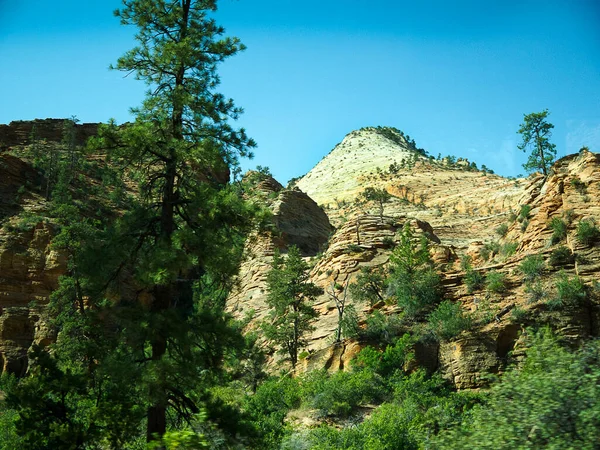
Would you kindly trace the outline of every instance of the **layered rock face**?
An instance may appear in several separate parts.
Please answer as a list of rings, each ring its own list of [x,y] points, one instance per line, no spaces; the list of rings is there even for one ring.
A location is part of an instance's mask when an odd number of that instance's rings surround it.
[[[327,242],[333,229],[325,213],[312,199],[299,190],[286,190],[274,179],[269,177],[258,184],[257,189],[264,195],[272,198],[270,209],[273,214],[272,220],[273,232],[258,231],[248,238],[245,249],[246,257],[242,263],[236,287],[228,299],[228,310],[241,318],[249,314],[253,317],[253,325],[264,318],[268,312],[266,301],[266,277],[271,265],[273,255],[276,249],[284,252],[290,245],[296,245],[304,256],[314,256]]]
[[[444,298],[460,303],[476,320],[473,328],[446,342],[419,341],[415,347],[416,365],[439,371],[459,388],[485,387],[485,374],[501,372],[511,358],[519,360],[523,350],[523,333],[529,326],[549,325],[572,343],[600,334],[598,299],[600,272],[600,246],[585,244],[576,238],[580,221],[600,221],[600,156],[586,151],[558,160],[547,179],[535,175],[526,179],[510,180],[491,174],[467,169],[468,163],[453,164],[432,160],[410,150],[402,135],[393,137],[370,127],[350,134],[292,189],[285,189],[272,177],[264,177],[255,188],[272,212],[271,225],[255,232],[246,242],[246,253],[236,285],[227,302],[227,309],[238,318],[250,318],[249,329],[256,328],[268,313],[266,280],[275,249],[285,252],[290,245],[298,246],[311,265],[310,280],[329,292],[352,284],[362,267],[386,266],[403,226],[408,223],[416,235],[424,234],[430,242],[433,260],[442,276]],[[25,161],[5,151],[0,153],[0,370],[23,374],[27,367],[27,352],[33,343],[46,344],[56,337],[47,325],[46,308],[50,293],[58,286],[58,277],[66,272],[66,259],[50,246],[56,229],[44,219],[46,200],[31,186],[40,186],[40,175]],[[319,368],[345,369],[364,343],[350,340],[333,346],[338,317],[333,299],[325,292],[313,305],[320,312],[299,370]],[[480,286],[469,291],[459,259],[469,255],[474,270],[484,276],[495,271],[504,276],[504,289],[497,293]],[[558,307],[547,301],[556,298],[560,279],[579,276],[587,290],[587,300]],[[0,127],[0,149],[27,144],[33,125],[17,122]],[[519,266],[531,255],[540,255],[545,265],[534,295]],[[36,135],[49,142],[62,140],[62,119],[36,125]],[[392,196],[379,216],[379,204],[357,200],[367,186],[385,190]],[[362,327],[374,309],[349,297],[348,302],[356,307]],[[566,234],[557,241],[549,224],[552,219],[565,221]],[[374,307],[389,315],[402,314],[397,305],[380,303]],[[92,131],[92,126],[82,125],[79,132],[82,140]],[[566,260],[556,264],[556,251],[567,251]],[[506,229],[501,236],[494,231],[502,224]]]
[[[64,131],[64,123],[66,119],[37,119],[33,121],[14,121],[7,125],[0,124],[0,150],[6,149],[10,147],[30,145],[33,137],[40,140],[45,140],[51,142],[61,142]],[[97,134],[98,128],[98,123],[75,124],[75,145],[82,145],[86,142],[88,138]]]
[[[326,250],[312,259],[311,281],[326,290],[352,283],[362,266],[386,266],[400,229],[407,221],[416,233],[424,233],[430,239],[432,255],[442,276],[444,298],[460,303],[474,318],[474,326],[450,341],[435,343],[424,341],[415,346],[416,364],[440,372],[460,389],[485,386],[487,374],[501,372],[512,357],[518,359],[524,350],[521,337],[527,327],[547,324],[574,343],[598,334],[598,296],[596,283],[600,276],[600,251],[597,245],[582,245],[575,237],[577,224],[582,220],[600,221],[600,161],[598,155],[586,151],[558,160],[547,180],[535,175],[525,179],[511,180],[479,171],[466,171],[467,164],[452,165],[411,154],[405,147],[382,136],[371,128],[351,134],[296,185],[322,205],[335,229]],[[241,271],[241,282],[230,304],[233,312],[241,317],[253,311],[250,327],[254,327],[266,314],[266,275],[270,267],[272,248],[284,248],[286,243],[271,235],[262,235],[250,241],[247,259]],[[337,325],[337,311],[330,297],[325,293],[314,304],[319,313],[301,369],[326,368],[335,369],[345,368],[361,347],[361,342],[347,341],[340,345],[331,345]],[[556,296],[558,280],[578,275],[588,288],[587,301],[558,308],[549,305]],[[471,257],[473,269],[483,276],[496,271],[505,281],[501,293],[480,286],[470,292],[459,260],[465,255]],[[526,283],[520,265],[530,255],[541,255],[544,260],[541,297],[532,298],[530,283]],[[383,219],[377,213],[378,205],[355,200],[366,187],[385,189],[393,196],[384,206]],[[551,243],[552,230],[548,223],[555,217],[569,221],[564,241]],[[553,252],[560,246],[566,246],[574,255],[572,264],[557,266],[551,264]],[[368,305],[356,303],[351,297],[362,321],[372,312]],[[412,161],[411,166],[389,171],[390,162],[402,159]],[[392,305],[379,305],[386,314],[400,314],[399,309]],[[530,210],[526,219],[516,217],[524,206]],[[384,159],[370,158],[381,147]],[[279,209],[288,200],[280,194]],[[501,224],[507,232],[495,233]]]
[[[66,272],[66,261],[64,256],[53,250],[50,244],[55,232],[55,228],[43,220],[45,200],[27,187],[35,185],[39,176],[31,166],[16,157],[0,153],[0,197],[2,201],[0,209],[0,371],[7,371],[21,375],[27,370],[27,352],[33,343],[45,344],[53,339],[52,331],[47,327],[45,317],[45,307],[52,291],[58,287],[58,277]]]
[[[35,126],[35,138],[52,145],[62,141],[65,119],[48,119],[32,121],[18,121],[5,125],[0,125],[0,370],[23,375],[27,369],[27,353],[33,344],[46,345],[55,339],[54,331],[48,326],[47,305],[50,295],[58,286],[58,278],[67,272],[67,262],[65,256],[53,249],[51,243],[57,229],[45,219],[48,204],[37,188],[42,184],[42,177],[28,162],[13,155],[10,150],[16,150],[31,143],[32,133]],[[98,124],[75,125],[75,145],[83,145],[87,139],[97,131]]]

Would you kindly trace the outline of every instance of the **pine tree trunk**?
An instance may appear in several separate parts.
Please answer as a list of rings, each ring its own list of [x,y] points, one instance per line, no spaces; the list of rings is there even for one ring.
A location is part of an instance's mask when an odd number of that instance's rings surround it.
[[[539,132],[540,131],[536,130],[536,141],[538,148],[540,159],[540,164],[545,178],[546,176],[547,178],[546,162],[545,162],[543,149],[540,140]]]
[[[169,245],[175,228],[174,218],[175,188],[176,169],[175,162],[175,154],[171,157],[166,168],[166,179],[163,194],[161,209],[161,231],[160,240]],[[166,431],[167,387],[159,384],[151,388],[150,397],[153,404],[147,409],[147,442],[161,438]],[[175,293],[172,285],[156,286],[154,290],[154,298],[151,313],[160,315],[165,313],[171,306],[171,300]],[[152,350],[151,359],[158,362],[166,355],[168,330],[159,329],[153,330],[155,336],[151,344]]]

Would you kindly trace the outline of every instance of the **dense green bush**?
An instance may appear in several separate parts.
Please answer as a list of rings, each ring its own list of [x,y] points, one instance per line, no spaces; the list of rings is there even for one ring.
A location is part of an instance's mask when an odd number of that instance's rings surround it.
[[[511,311],[511,321],[515,323],[519,323],[523,322],[523,321],[527,315],[527,312],[522,308],[518,306],[515,306]]]
[[[365,321],[366,326],[362,333],[364,339],[378,343],[392,343],[399,334],[405,329],[400,318],[396,314],[387,315],[378,310],[368,315]]]
[[[483,287],[485,278],[482,273],[472,269],[466,271],[464,281],[467,287],[468,293],[471,293]]]
[[[22,441],[17,434],[16,423],[19,416],[17,410],[9,407],[6,404],[3,397],[6,392],[10,392],[17,384],[17,379],[12,375],[4,372],[0,377],[0,449],[15,449],[22,448]]]
[[[472,324],[472,320],[464,311],[461,305],[458,303],[445,300],[430,314],[428,320],[429,326],[435,336],[441,340],[448,340],[460,334],[462,331],[470,328]]]
[[[507,242],[500,247],[500,254],[505,257],[509,257],[513,255],[515,253],[518,246],[518,243],[514,242]]]
[[[301,401],[301,393],[299,380],[295,378],[284,377],[270,379],[260,385],[255,394],[246,398],[243,408],[244,412],[248,415],[255,427],[258,435],[261,437],[261,444],[262,448],[277,448],[279,443],[286,431],[284,420],[287,414],[290,410],[299,406]]]
[[[523,260],[519,265],[519,270],[523,275],[526,282],[532,281],[539,277],[543,273],[545,266],[544,258],[540,255],[530,255],[523,259]]]
[[[332,450],[342,449],[351,450],[416,450],[420,448],[430,448],[432,439],[439,430],[444,430],[460,421],[462,411],[479,398],[481,394],[469,393],[454,393],[446,383],[437,377],[428,378],[423,371],[417,371],[409,376],[398,378],[393,381],[394,399],[381,405],[362,423],[340,429],[324,425],[311,431],[305,438],[306,447],[295,447],[295,449]]]
[[[508,231],[508,225],[504,223],[504,224],[499,225],[495,230],[496,234],[497,234],[501,237],[507,236],[506,235]]]
[[[432,306],[440,300],[440,278],[433,266],[429,251],[428,241],[425,236],[420,236],[417,240],[414,236],[410,227],[407,223],[401,232],[399,243],[390,256],[389,277],[389,284],[388,293],[392,294],[408,319],[413,319],[421,315]]]
[[[549,306],[554,309],[560,308],[566,306],[577,306],[582,304],[586,300],[587,294],[586,288],[583,282],[579,277],[569,278],[566,273],[562,272],[555,284],[557,292],[555,296],[547,302]]]
[[[594,222],[590,220],[583,220],[578,223],[576,231],[576,235],[577,241],[584,245],[591,246],[600,240],[600,229],[598,229]]]
[[[516,219],[520,222],[522,222],[528,219],[531,211],[531,206],[526,204],[520,207],[519,213]]]
[[[369,346],[361,350],[353,362],[353,366],[358,369],[367,369],[385,377],[387,377],[398,370],[402,370],[408,362],[412,360],[414,356],[413,349],[414,340],[409,334],[405,334],[396,340],[393,345],[387,345],[383,352],[377,349]]]
[[[502,381],[493,387],[486,402],[463,415],[461,425],[441,432],[432,448],[440,450],[455,449],[492,450],[545,449],[565,450],[572,449],[592,450],[597,448],[600,441],[600,404],[598,387],[600,383],[600,341],[592,341],[583,349],[573,353],[560,346],[547,330],[527,337],[530,345],[525,361],[520,369],[511,369],[503,376]]]
[[[575,178],[571,179],[571,184],[579,194],[583,195],[587,194],[587,185],[578,178],[580,177],[573,177]]]
[[[547,292],[543,285],[540,281],[535,281],[537,282],[532,282],[526,283],[525,292],[528,296],[528,303],[534,303],[541,300],[547,296]]]
[[[494,271],[489,271],[486,276],[486,289],[491,292],[496,293],[502,293],[507,290],[506,281],[506,275],[500,272]]]
[[[553,217],[547,226],[554,231],[551,237],[551,244],[556,244],[560,242],[566,238],[567,234],[567,225],[564,220],[557,217]]]
[[[573,264],[575,259],[573,254],[569,248],[565,246],[560,246],[550,252],[549,264],[554,267],[559,267],[567,265]]]
[[[304,381],[303,393],[306,401],[310,407],[317,409],[322,416],[330,416],[347,417],[360,405],[371,403],[378,403],[384,400],[387,391],[382,377],[371,370],[356,370],[358,371],[346,372],[340,371],[330,375],[325,371],[314,371],[308,374]]]

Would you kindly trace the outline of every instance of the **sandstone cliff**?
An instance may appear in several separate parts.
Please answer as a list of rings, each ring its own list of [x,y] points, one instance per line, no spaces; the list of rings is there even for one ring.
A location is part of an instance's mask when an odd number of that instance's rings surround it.
[[[465,161],[434,160],[411,148],[404,136],[370,128],[351,133],[292,189],[284,189],[273,177],[261,177],[254,194],[272,211],[271,223],[257,231],[247,240],[246,253],[235,289],[228,298],[227,309],[239,318],[250,318],[249,328],[256,328],[267,313],[266,280],[274,250],[297,245],[312,265],[311,280],[326,291],[353,283],[362,267],[386,266],[404,223],[429,239],[433,258],[443,280],[444,297],[458,303],[475,318],[473,327],[448,342],[424,340],[415,347],[416,364],[440,372],[460,388],[475,388],[485,385],[485,374],[501,372],[510,358],[519,358],[522,351],[520,336],[528,326],[548,324],[574,343],[599,334],[598,283],[600,268],[600,249],[597,244],[584,244],[575,237],[580,221],[600,221],[600,156],[587,151],[558,160],[547,180],[536,174],[526,179],[511,180],[478,170]],[[28,163],[9,150],[27,144],[33,125],[17,121],[0,128],[0,369],[23,374],[27,367],[27,352],[33,343],[47,344],[56,337],[47,325],[45,305],[66,268],[66,259],[50,245],[56,229],[45,217],[46,203],[39,191],[40,174]],[[325,293],[314,304],[319,313],[301,369],[323,368],[344,369],[364,343],[349,340],[340,345],[331,344],[337,325],[337,311],[331,298]],[[484,275],[494,271],[504,275],[505,288],[500,294],[482,286],[469,290],[460,259],[469,255],[474,270]],[[564,277],[579,276],[587,288],[586,302],[556,306],[557,284]],[[533,295],[519,267],[531,254],[543,257],[544,267]],[[380,217],[377,204],[358,200],[361,192],[368,186],[386,190],[391,196]],[[59,121],[40,121],[35,127],[39,137],[47,142],[60,141]],[[373,308],[351,298],[363,326]],[[564,221],[567,231],[557,241],[550,223],[554,219]],[[381,302],[374,307],[391,316],[402,314],[397,306]],[[88,123],[78,130],[82,140],[96,129]],[[564,261],[556,263],[556,255],[562,251]]]
[[[386,265],[399,230],[407,220],[417,232],[425,233],[431,241],[432,255],[443,277],[444,297],[461,304],[474,318],[473,328],[448,342],[422,342],[415,349],[417,363],[432,370],[438,369],[459,388],[473,388],[485,385],[486,374],[502,371],[510,357],[518,358],[521,352],[519,336],[527,326],[548,324],[574,342],[598,334],[598,298],[594,287],[600,271],[600,254],[598,247],[578,244],[575,238],[576,225],[582,220],[600,221],[598,183],[600,168],[599,156],[587,151],[558,160],[547,180],[537,176],[514,180],[475,170],[466,170],[468,164],[450,164],[425,158],[382,136],[374,128],[352,133],[296,185],[317,199],[336,228],[324,252],[312,258],[311,280],[324,289],[352,283],[361,267]],[[285,248],[285,241],[277,240],[275,233],[253,239],[248,247],[248,258],[242,268],[240,285],[230,301],[231,311],[239,315],[254,313],[250,327],[255,326],[266,314],[266,278],[274,246]],[[304,369],[320,367],[344,368],[360,348],[360,342],[348,341],[341,345],[332,345],[332,337],[337,325],[337,312],[331,299],[325,294],[314,304],[319,313],[303,364]],[[579,275],[589,290],[588,300],[580,305],[550,306],[560,277]],[[500,294],[482,286],[470,292],[465,283],[465,273],[459,262],[465,254],[470,257],[475,270],[484,276],[490,272],[499,272],[507,286]],[[533,254],[542,255],[545,267],[542,276],[543,296],[533,301],[519,269],[524,259]],[[359,194],[368,186],[386,189],[393,197],[384,206],[383,221],[376,213],[377,205],[356,201]],[[554,217],[568,217],[568,231],[563,243],[552,244],[549,222]],[[567,246],[574,255],[572,264],[552,266],[551,255],[561,245]],[[362,320],[372,311],[367,304],[354,303]],[[388,304],[382,308],[388,314],[399,314],[398,308]],[[403,167],[389,169],[390,161],[407,160]],[[529,209],[528,218],[517,217],[522,208]],[[381,148],[384,158],[371,158]],[[313,219],[306,215],[307,232]],[[279,207],[289,199],[280,195]],[[497,234],[499,228],[507,229]]]

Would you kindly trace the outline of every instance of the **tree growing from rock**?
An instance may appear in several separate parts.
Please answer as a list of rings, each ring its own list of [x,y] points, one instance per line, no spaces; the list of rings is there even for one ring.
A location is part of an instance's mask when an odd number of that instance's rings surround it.
[[[299,351],[306,343],[306,334],[314,329],[310,322],[319,314],[311,305],[317,296],[323,293],[322,289],[309,281],[309,266],[302,258],[299,249],[295,246],[291,246],[285,259],[277,251],[274,256],[271,270],[267,277],[267,287],[268,291],[267,302],[271,309],[269,318],[263,325],[265,336],[279,346],[279,353],[287,355],[294,369],[297,365]]]
[[[548,174],[548,170],[556,158],[556,145],[550,142],[551,131],[555,126],[548,122],[547,118],[549,114],[548,109],[538,113],[533,113],[524,115],[524,120],[517,133],[522,136],[522,142],[517,147],[524,152],[531,151],[527,162],[523,166],[529,173],[540,169],[546,178]]]
[[[340,343],[343,337],[352,337],[357,335],[359,330],[358,321],[358,317],[354,306],[347,303],[348,297],[348,281],[343,285],[332,285],[326,292],[329,297],[333,300],[338,313],[338,321],[335,338],[335,343]]]
[[[394,296],[408,318],[414,318],[422,314],[440,300],[440,278],[433,265],[429,251],[428,239],[423,235],[416,239],[410,226],[407,222],[401,231],[400,240],[390,257],[388,284],[388,293]]]
[[[375,188],[371,187],[367,187],[361,194],[361,198],[366,202],[370,201],[374,202],[378,205],[379,211],[380,222],[383,222],[384,206],[391,199],[391,195],[384,189]]]
[[[370,306],[371,306],[380,301],[385,301],[384,297],[387,286],[387,280],[383,268],[379,266],[377,267],[362,267],[354,282],[349,286],[350,294],[355,300],[368,302]]]

